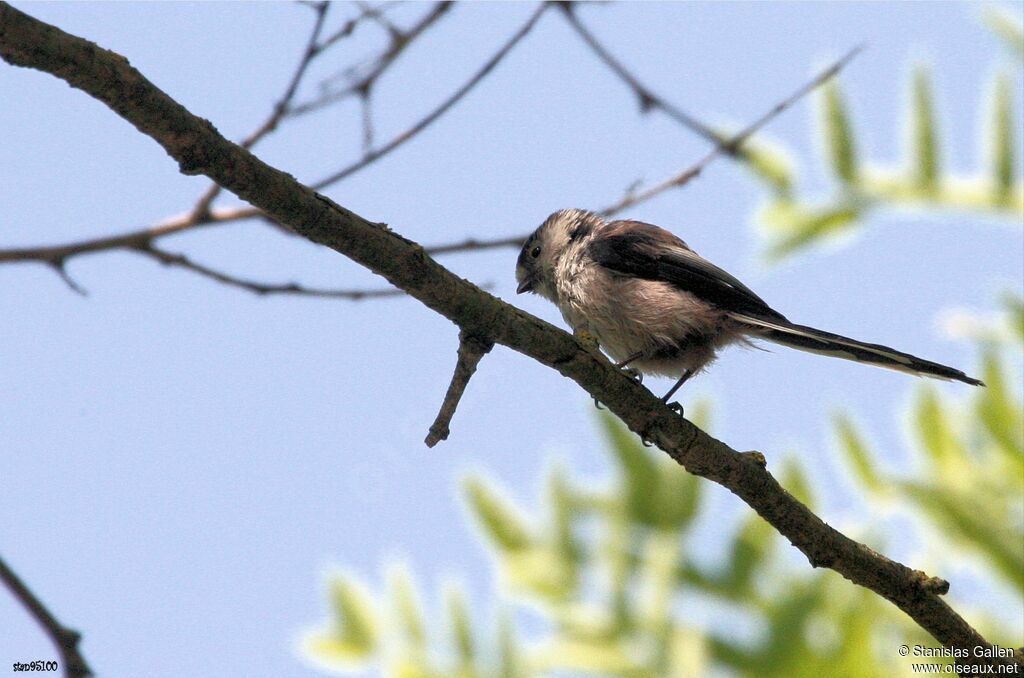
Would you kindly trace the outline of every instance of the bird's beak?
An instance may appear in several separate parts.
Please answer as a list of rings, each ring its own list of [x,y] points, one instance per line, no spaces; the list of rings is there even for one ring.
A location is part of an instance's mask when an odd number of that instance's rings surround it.
[[[533,279],[527,278],[518,286],[516,290],[517,294],[521,294],[525,292],[529,292],[533,291]]]

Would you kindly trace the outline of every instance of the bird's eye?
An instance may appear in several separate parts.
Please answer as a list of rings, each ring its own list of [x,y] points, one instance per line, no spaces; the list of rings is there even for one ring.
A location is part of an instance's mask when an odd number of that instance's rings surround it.
[[[536,258],[540,255],[541,251],[541,247],[539,246],[535,246],[531,251],[531,257]]]

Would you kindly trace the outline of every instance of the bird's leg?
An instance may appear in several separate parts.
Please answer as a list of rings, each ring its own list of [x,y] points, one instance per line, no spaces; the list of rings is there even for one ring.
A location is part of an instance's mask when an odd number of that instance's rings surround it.
[[[668,403],[669,400],[678,390],[693,374],[693,370],[686,370],[670,390],[663,396],[662,401],[670,408],[682,416],[684,411],[682,406],[677,402]]]
[[[637,369],[628,367],[629,364],[643,357],[643,352],[638,352],[631,355],[624,360],[614,364],[615,366],[624,372],[628,376],[633,379],[639,384],[643,382],[643,376]]]

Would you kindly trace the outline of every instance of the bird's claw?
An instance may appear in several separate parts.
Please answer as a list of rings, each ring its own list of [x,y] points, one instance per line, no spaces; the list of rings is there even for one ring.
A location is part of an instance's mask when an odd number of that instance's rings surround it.
[[[595,397],[592,397],[593,401],[596,408],[596,409],[601,410],[605,409],[601,404],[599,400]]]
[[[666,406],[671,410],[676,413],[681,417],[685,416],[684,415],[684,408],[679,402],[675,401],[670,403],[666,403]]]

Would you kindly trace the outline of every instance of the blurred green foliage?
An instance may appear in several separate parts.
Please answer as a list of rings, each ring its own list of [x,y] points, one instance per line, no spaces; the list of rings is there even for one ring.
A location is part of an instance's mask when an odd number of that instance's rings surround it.
[[[662,452],[645,449],[635,436],[606,414],[601,420],[616,473],[605,489],[574,478],[560,465],[548,471],[543,511],[534,516],[508,498],[498,482],[474,475],[462,481],[463,498],[495,565],[503,592],[497,624],[473,622],[460,590],[450,586],[443,618],[425,613],[410,575],[400,568],[391,572],[387,593],[373,596],[349,574],[332,579],[332,621],[307,635],[305,650],[320,665],[342,673],[376,667],[383,675],[412,678],[578,675],[647,678],[706,675],[769,676],[910,676],[912,663],[895,652],[900,644],[935,646],[932,639],[888,602],[829,571],[810,571],[802,561],[786,556],[785,542],[768,524],[752,513],[730,530],[705,510],[705,482],[684,472]],[[1018,608],[1024,598],[1024,410],[1018,364],[1024,344],[1020,297],[1007,300],[1006,327],[981,341],[980,354],[987,387],[956,401],[925,385],[916,391],[908,423],[914,465],[898,474],[889,472],[851,415],[835,415],[836,446],[858,488],[874,503],[899,505],[918,522],[921,535],[938,535],[939,547],[927,555],[940,574],[965,553],[977,558],[980,571],[1011,593]],[[711,566],[695,557],[687,545],[695,531],[710,527],[731,534],[724,558]],[[780,474],[781,483],[813,508],[813,493],[802,465],[789,457]],[[989,638],[1002,645],[1013,642],[994,610],[974,610],[971,618]],[[733,623],[708,623],[706,609],[720,610],[727,619],[739,615],[754,632],[729,633]],[[689,414],[701,428],[709,428],[707,404],[692,407]],[[527,641],[518,637],[516,620],[535,630]]]
[[[1008,218],[1019,224],[1024,220],[1024,184],[1019,169],[1021,114],[1013,110],[1013,85],[1020,82],[1024,40],[1020,17],[1001,9],[986,12],[986,22],[1019,59],[996,71],[987,89],[978,94],[984,108],[980,122],[986,165],[970,176],[957,176],[944,169],[941,151],[941,131],[934,101],[931,71],[921,63],[911,69],[906,110],[906,147],[903,160],[892,167],[866,161],[860,155],[854,124],[838,79],[829,80],[818,92],[819,120],[814,134],[826,165],[834,180],[832,194],[824,199],[797,195],[797,181],[789,152],[781,146],[756,139],[748,145],[749,161],[746,165],[765,186],[769,195],[757,215],[757,222],[766,241],[768,260],[778,260],[839,235],[850,233],[862,225],[864,217],[875,208],[920,208],[974,211]]]
[[[303,654],[325,669],[342,674],[370,670],[398,678],[516,678],[583,675],[652,678],[709,675],[787,677],[852,676],[910,676],[912,661],[897,654],[899,644],[935,646],[934,640],[888,602],[829,571],[810,570],[768,524],[752,513],[730,528],[706,508],[706,483],[682,470],[664,454],[643,448],[638,439],[607,415],[600,418],[616,473],[607,487],[598,488],[558,465],[548,471],[542,511],[535,516],[515,503],[495,480],[473,475],[462,482],[462,496],[501,580],[493,622],[474,621],[459,587],[448,586],[441,612],[425,612],[414,578],[403,568],[392,568],[384,591],[372,593],[352,575],[338,573],[330,581],[331,617],[325,625],[307,632]],[[837,412],[832,423],[838,453],[858,491],[873,506],[893,507],[914,518],[916,537],[927,544],[924,566],[940,574],[972,557],[977,574],[1011,598],[1007,605],[1024,607],[1024,408],[1020,364],[1024,351],[1024,298],[1015,294],[1005,298],[1003,327],[974,326],[986,388],[953,399],[926,385],[916,391],[907,422],[911,467],[892,473],[853,415]],[[1019,218],[1024,214],[1024,190],[1018,170],[1019,123],[1012,108],[1011,76],[1002,73],[993,81],[985,130],[990,164],[974,178],[953,177],[944,171],[930,73],[920,66],[912,72],[907,120],[908,151],[901,169],[881,168],[862,161],[844,95],[836,81],[821,89],[819,137],[837,186],[834,197],[819,203],[799,198],[787,152],[760,140],[749,146],[749,164],[769,188],[770,199],[759,215],[776,259],[853,228],[872,210],[882,206],[972,209]],[[1024,37],[1018,17],[992,9],[985,19],[1014,55],[1024,58]],[[710,565],[688,548],[696,532],[709,529],[729,535],[723,559]],[[779,473],[781,484],[814,509],[814,499],[806,468],[789,457]],[[974,608],[970,620],[991,640],[1005,647],[1014,643],[995,611]],[[710,425],[707,403],[689,407],[687,416],[706,431]]]

